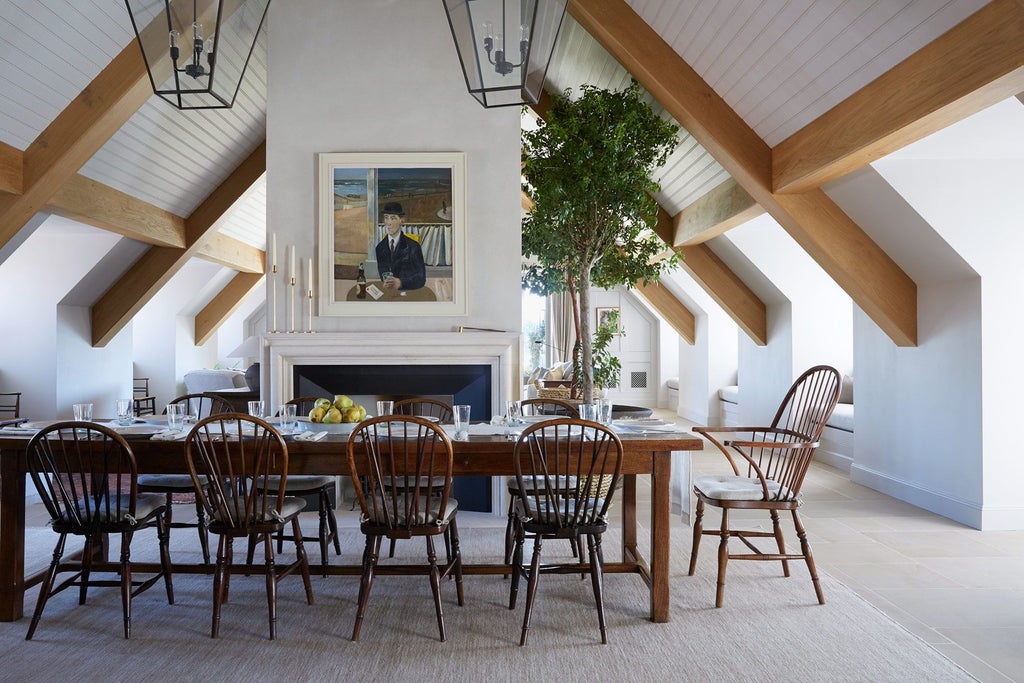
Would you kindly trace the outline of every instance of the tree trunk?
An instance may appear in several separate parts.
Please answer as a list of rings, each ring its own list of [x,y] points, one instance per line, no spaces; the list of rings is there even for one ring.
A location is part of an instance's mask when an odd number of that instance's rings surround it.
[[[582,352],[581,368],[582,372],[582,401],[589,404],[593,402],[593,369],[592,354],[591,309],[589,299],[591,282],[590,275],[590,265],[582,269],[579,279],[580,323],[580,337]]]
[[[571,357],[573,364],[573,368],[580,367],[579,358],[581,346],[580,305],[577,296],[577,290],[574,276],[570,275],[567,277],[568,289],[572,305],[575,337]],[[570,391],[570,398],[577,398],[579,395],[579,389],[581,385],[581,379],[578,373],[574,373]]]

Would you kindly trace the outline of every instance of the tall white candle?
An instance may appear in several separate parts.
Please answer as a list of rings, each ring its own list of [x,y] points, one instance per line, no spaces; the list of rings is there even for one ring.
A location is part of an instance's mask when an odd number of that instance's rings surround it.
[[[313,290],[313,278],[312,257],[307,262],[308,269],[307,276],[307,289],[310,294]]]
[[[289,276],[293,281],[297,280],[295,245],[291,245],[290,250],[291,250],[290,261],[290,269]]]
[[[277,261],[276,256],[277,256],[276,241],[276,232],[272,233],[271,246],[271,265],[272,269],[276,269],[277,265]]]

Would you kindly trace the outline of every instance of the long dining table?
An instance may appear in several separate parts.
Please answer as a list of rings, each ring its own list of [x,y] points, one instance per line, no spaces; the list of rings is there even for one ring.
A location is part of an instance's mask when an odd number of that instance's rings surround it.
[[[672,451],[700,450],[702,439],[690,433],[641,432],[620,434],[624,452],[622,468],[623,482],[621,493],[622,555],[620,562],[609,561],[603,566],[606,573],[634,573],[639,575],[649,586],[650,617],[653,622],[669,622],[670,515],[670,488]],[[27,472],[25,450],[29,440],[28,435],[6,435],[0,432],[0,597],[0,621],[13,621],[23,617],[25,589],[38,581],[40,576],[25,577],[26,481]],[[514,474],[513,455],[514,441],[498,435],[470,435],[468,440],[453,441],[454,475],[507,476]],[[289,440],[289,474],[349,475],[346,452],[347,435],[331,434],[318,441]],[[135,454],[139,473],[187,473],[183,441],[164,441],[141,437],[126,436]],[[638,541],[637,475],[650,475],[649,557],[643,557]],[[503,549],[495,548],[495,563],[464,564],[464,574],[508,574],[509,568],[498,559]],[[357,575],[362,571],[358,561],[362,553],[356,553],[357,560],[350,564],[330,564],[327,571],[332,574]],[[175,563],[175,572],[213,572],[213,565],[183,565]],[[137,566],[137,571],[145,571],[145,566]]]

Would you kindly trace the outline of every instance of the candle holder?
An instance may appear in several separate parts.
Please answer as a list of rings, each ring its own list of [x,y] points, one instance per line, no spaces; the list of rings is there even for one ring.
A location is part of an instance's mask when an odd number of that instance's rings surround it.
[[[272,304],[271,308],[272,314],[272,333],[278,333],[277,322],[277,274],[278,270],[276,264],[271,267],[271,277],[272,291],[271,300]]]
[[[296,280],[293,275],[290,279],[290,320],[289,333],[295,333],[295,296]]]
[[[313,294],[312,289],[307,290],[308,307],[308,327],[307,332],[311,334],[313,333],[312,321],[313,317]]]

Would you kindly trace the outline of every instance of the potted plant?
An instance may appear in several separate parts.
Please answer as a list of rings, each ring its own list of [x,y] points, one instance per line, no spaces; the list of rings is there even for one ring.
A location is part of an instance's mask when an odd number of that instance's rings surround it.
[[[677,142],[676,126],[660,118],[642,98],[639,85],[634,81],[625,91],[617,92],[584,85],[578,98],[572,99],[570,90],[554,97],[545,121],[535,131],[523,131],[522,160],[527,192],[535,204],[523,220],[523,285],[541,296],[566,291],[571,294],[577,345],[573,351],[574,363],[583,370],[576,377],[583,402],[593,401],[594,370],[589,293],[592,285],[609,288],[619,285],[634,286],[640,279],[655,283],[662,272],[675,265],[678,257],[656,258],[667,246],[653,231],[659,209],[651,195],[660,188],[650,174],[665,161]]]

